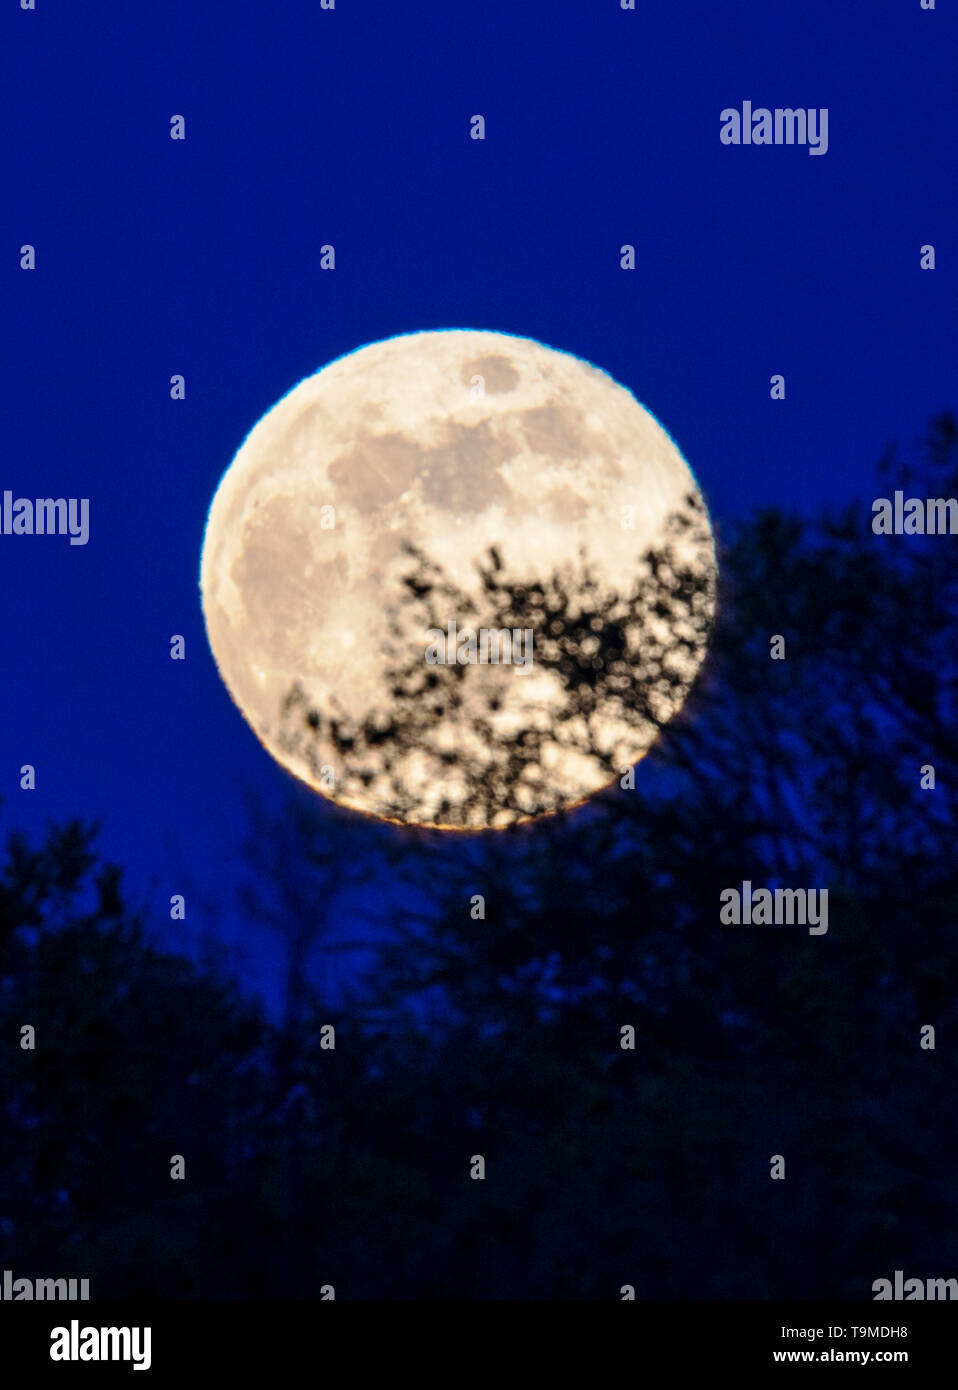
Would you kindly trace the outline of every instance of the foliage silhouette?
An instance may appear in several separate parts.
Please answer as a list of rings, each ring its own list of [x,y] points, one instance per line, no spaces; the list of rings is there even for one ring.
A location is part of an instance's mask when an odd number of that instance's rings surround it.
[[[602,584],[584,554],[541,579],[508,568],[494,546],[479,566],[480,596],[478,604],[421,550],[407,543],[402,602],[390,612],[390,648],[384,656],[390,699],[388,708],[359,715],[314,706],[300,682],[287,691],[280,712],[281,746],[304,758],[317,781],[324,765],[334,770],[338,795],[347,801],[363,788],[378,793],[383,815],[403,821],[421,819],[424,785],[443,789],[429,822],[460,828],[504,827],[527,817],[561,809],[613,778],[648,746],[684,700],[705,650],[714,607],[714,563],[711,535],[701,498],[691,492],[665,526],[665,541],[637,556],[631,588],[621,594]],[[506,666],[447,662],[426,664],[425,634],[446,631],[450,618],[465,629],[530,633],[537,694]],[[569,755],[582,765],[580,794],[569,796]]]

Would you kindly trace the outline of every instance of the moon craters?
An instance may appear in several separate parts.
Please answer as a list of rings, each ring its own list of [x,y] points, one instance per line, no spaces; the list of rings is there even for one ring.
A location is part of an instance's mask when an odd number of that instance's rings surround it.
[[[223,681],[254,731],[277,762],[320,792],[356,810],[404,823],[474,829],[503,826],[573,805],[609,783],[643,755],[682,705],[705,653],[714,603],[715,553],[708,516],[694,479],[674,441],[632,394],[597,367],[531,340],[470,329],[409,334],[364,347],[299,383],[253,427],[220,483],[210,509],[201,562],[202,601],[210,643]],[[430,661],[438,633],[443,634],[443,658]]]
[[[463,367],[460,378],[464,384],[471,385],[476,377],[481,379],[484,393],[497,394],[513,390],[520,382],[520,375],[513,364],[506,356],[489,355],[472,360]]]

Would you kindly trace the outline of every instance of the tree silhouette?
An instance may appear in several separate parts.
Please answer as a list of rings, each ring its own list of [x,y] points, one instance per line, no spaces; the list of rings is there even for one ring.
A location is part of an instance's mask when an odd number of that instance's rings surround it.
[[[498,549],[491,547],[480,567],[479,603],[450,581],[438,564],[408,542],[402,602],[391,611],[390,642],[384,661],[391,696],[388,709],[359,715],[314,706],[299,682],[286,693],[280,715],[281,745],[305,758],[316,779],[331,762],[339,794],[347,800],[361,789],[378,789],[386,816],[416,822],[422,817],[423,787],[445,789],[428,821],[461,828],[502,827],[539,813],[556,811],[612,778],[644,751],[685,699],[706,647],[715,602],[711,536],[701,499],[693,492],[667,522],[664,543],[638,556],[631,588],[620,594],[602,584],[584,554],[542,579],[507,570]],[[535,669],[545,684],[515,684],[515,672],[504,666],[425,662],[424,633],[445,628],[451,616],[473,629],[531,633]],[[569,797],[569,760],[581,768],[579,797]]]
[[[90,1276],[93,1295],[316,1297],[325,1282],[351,1298],[616,1298],[625,1282],[642,1298],[871,1297],[871,1282],[895,1269],[950,1278],[958,1222],[958,1197],[949,1176],[958,1133],[954,1104],[956,1003],[955,712],[958,619],[951,537],[873,536],[868,502],[812,521],[764,512],[728,532],[709,661],[679,716],[667,724],[628,788],[617,785],[573,811],[486,835],[448,837],[352,819],[358,834],[346,849],[343,813],[318,803],[316,816],[251,824],[256,851],[236,871],[258,887],[240,899],[249,928],[274,928],[296,961],[286,1015],[272,1021],[230,989],[149,942],[87,828],[68,824],[36,846],[13,834],[0,861],[0,1263],[20,1273]],[[830,932],[720,925],[719,892],[742,881],[829,889]],[[933,496],[958,494],[958,429],[941,416],[915,459],[886,458],[878,485]],[[309,971],[307,944],[379,933],[375,968],[333,1002],[323,974]],[[586,714],[596,709],[593,678],[576,665],[576,593],[542,586],[543,601],[562,615],[547,659],[568,662]],[[328,901],[338,855],[376,866],[366,900]],[[507,621],[519,601],[490,556],[489,609]],[[187,1155],[188,1182],[169,1182],[169,1154]],[[786,1156],[786,1182],[769,1182],[769,1157]],[[486,1157],[487,1181],[469,1181],[470,1155]],[[23,1024],[37,1028],[35,1052],[16,1045]],[[771,635],[785,636],[786,660],[770,661]],[[939,1033],[935,1051],[918,1046],[924,1025]],[[337,1024],[336,1050],[322,1047],[327,1022]]]

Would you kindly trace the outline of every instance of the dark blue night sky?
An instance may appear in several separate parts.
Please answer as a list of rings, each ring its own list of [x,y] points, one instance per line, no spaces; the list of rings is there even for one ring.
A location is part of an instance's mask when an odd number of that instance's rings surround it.
[[[206,512],[220,476],[254,422],[300,379],[364,343],[417,329],[470,326],[531,337],[593,361],[634,392],[675,437],[704,490],[718,529],[764,505],[809,510],[876,495],[872,469],[889,440],[910,441],[955,396],[953,231],[954,14],[907,4],[777,6],[650,3],[624,13],[615,1],[463,5],[341,2],[328,13],[315,0],[208,8],[189,1],[63,5],[43,0],[34,14],[5,5],[3,213],[6,435],[0,486],[26,496],[90,497],[92,536],[86,548],[55,538],[0,537],[4,822],[34,828],[75,815],[103,818],[102,849],[124,865],[133,890],[160,912],[189,875],[207,897],[227,904],[235,889],[246,787],[271,795],[287,780],[250,733],[217,675],[203,630],[196,577]],[[829,108],[829,150],[722,146],[719,111],[747,99],[757,105]],[[20,792],[17,770],[36,764],[37,791]],[[170,634],[186,636],[187,662],[169,660]],[[37,246],[36,271],[18,269],[21,244]],[[170,115],[186,116],[187,141],[169,140]],[[485,143],[467,138],[473,113],[486,116]],[[186,401],[169,400],[171,374],[186,375]],[[786,401],[769,400],[769,377],[786,375]],[[636,245],[637,270],[619,269],[621,244]],[[933,274],[918,269],[924,242],[938,251]],[[322,244],[336,246],[336,270],[319,269]]]

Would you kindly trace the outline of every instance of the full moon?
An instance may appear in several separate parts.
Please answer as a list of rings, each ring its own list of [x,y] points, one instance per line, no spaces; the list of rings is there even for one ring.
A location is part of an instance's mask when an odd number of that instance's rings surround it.
[[[715,550],[707,512],[693,475],[672,438],[630,392],[592,364],[529,339],[480,330],[418,332],[365,346],[300,382],[255,424],[219,483],[208,516],[200,569],[202,603],[210,645],[225,685],[262,744],[284,768],[338,803],[382,819],[452,829],[499,828],[575,805],[616,780],[644,755],[683,703],[705,654],[715,603]]]

